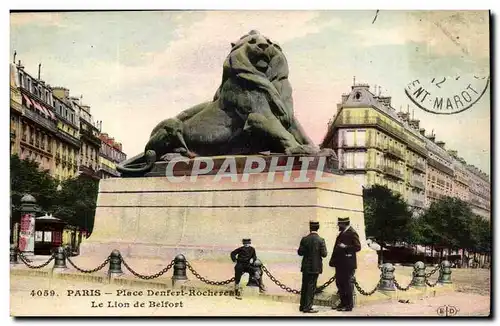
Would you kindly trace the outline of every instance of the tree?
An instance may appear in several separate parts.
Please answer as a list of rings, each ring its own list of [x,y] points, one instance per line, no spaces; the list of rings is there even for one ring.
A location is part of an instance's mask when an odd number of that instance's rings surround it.
[[[28,160],[22,160],[16,155],[11,155],[10,162],[11,203],[15,211],[19,209],[20,205],[20,200],[24,195],[28,193],[34,196],[42,210],[46,211],[50,211],[55,202],[57,182],[53,179],[48,170],[41,170],[39,165],[36,161]]]
[[[420,225],[425,243],[434,247],[436,246],[440,248],[442,253],[442,248],[455,249],[468,249],[473,247],[477,241],[471,225],[471,219],[473,214],[468,203],[458,198],[444,197],[432,203],[428,209],[421,218]]]
[[[42,210],[48,213],[52,213],[55,217],[60,218],[69,224],[86,229],[90,234],[93,228],[98,188],[98,181],[93,179],[88,178],[82,175],[76,178],[66,180],[61,183],[62,191],[57,191],[58,182],[50,175],[48,170],[41,170],[37,162],[29,160],[22,160],[16,155],[12,155],[10,161],[11,172],[10,176],[11,182],[11,198],[12,208],[14,212],[19,211],[21,197],[28,193],[34,196]]]
[[[62,182],[61,187],[63,188],[58,193],[56,206],[54,208],[54,215],[65,220],[70,224],[85,229],[86,229],[90,234],[93,228],[98,190],[98,181],[81,175],[76,178],[69,179]]]
[[[386,187],[379,185],[375,185],[370,188],[363,189],[364,208],[366,235],[373,237],[382,247],[387,243],[394,243],[400,241],[407,241],[410,236],[410,232],[412,224],[412,214],[404,200],[399,193],[395,193]]]

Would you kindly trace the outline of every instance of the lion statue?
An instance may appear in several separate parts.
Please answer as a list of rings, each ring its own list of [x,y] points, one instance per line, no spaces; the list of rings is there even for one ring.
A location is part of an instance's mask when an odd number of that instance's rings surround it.
[[[280,47],[257,31],[253,30],[231,45],[231,50],[223,65],[222,81],[212,101],[199,104],[182,112],[175,117],[161,121],[152,131],[144,153],[136,156],[120,164],[117,168],[120,172],[145,172],[151,169],[156,160],[167,160],[174,155],[182,155],[186,157],[249,154],[267,152],[303,155],[317,155],[321,152],[306,135],[293,113],[292,89],[288,77],[288,63]],[[323,150],[322,155],[333,156],[333,150]]]

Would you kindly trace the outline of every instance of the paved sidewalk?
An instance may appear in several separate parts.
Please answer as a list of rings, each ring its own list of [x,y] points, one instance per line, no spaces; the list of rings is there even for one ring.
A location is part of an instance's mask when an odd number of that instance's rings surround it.
[[[24,277],[13,275],[10,281],[11,315],[16,316],[172,316],[254,316],[331,317],[372,316],[438,316],[441,307],[453,307],[456,312],[456,316],[488,316],[490,312],[490,297],[475,294],[463,293],[458,293],[419,300],[412,300],[408,303],[400,303],[396,301],[368,304],[357,307],[351,312],[338,312],[326,307],[317,307],[319,314],[303,314],[298,311],[298,305],[293,303],[260,300],[254,297],[238,300],[230,296],[191,296],[175,297],[135,295],[136,296],[117,296],[115,291],[125,289],[140,290],[113,284],[100,284],[48,278],[44,277]],[[41,295],[31,295],[33,290],[42,290]],[[133,307],[137,303],[144,303],[144,307]],[[47,290],[48,296],[43,296],[43,290]],[[68,296],[68,290],[72,290],[73,295]],[[100,295],[96,295],[95,290],[100,290]],[[75,296],[77,289],[81,295]],[[104,307],[99,307],[101,302]],[[147,291],[147,287],[141,290]],[[162,306],[161,302],[167,302]]]

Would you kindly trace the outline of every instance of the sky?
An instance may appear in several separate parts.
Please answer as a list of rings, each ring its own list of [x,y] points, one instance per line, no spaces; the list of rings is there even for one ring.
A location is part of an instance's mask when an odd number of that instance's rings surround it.
[[[280,45],[288,61],[293,92],[295,114],[307,133],[316,143],[320,143],[327,130],[327,124],[336,112],[342,94],[350,91],[354,75],[357,82],[380,86],[382,95],[392,96],[392,104],[396,109],[407,108],[428,132],[433,130],[437,140],[446,142],[446,149],[455,149],[467,162],[490,174],[490,89],[470,109],[454,115],[438,115],[426,112],[411,103],[403,91],[408,83],[416,79],[425,80],[447,76],[450,80],[459,76],[462,83],[476,76],[489,76],[489,17],[487,11],[379,11],[365,11],[234,11],[94,12],[68,12],[10,13],[10,59],[15,51],[29,73],[36,77],[38,64],[42,63],[41,78],[51,85],[68,87],[71,96],[83,97],[83,103],[90,105],[94,120],[102,120],[102,130],[122,143],[124,152],[130,157],[142,152],[152,130],[158,122],[197,104],[211,99],[220,83],[223,63],[230,49],[230,44],[254,28]]]

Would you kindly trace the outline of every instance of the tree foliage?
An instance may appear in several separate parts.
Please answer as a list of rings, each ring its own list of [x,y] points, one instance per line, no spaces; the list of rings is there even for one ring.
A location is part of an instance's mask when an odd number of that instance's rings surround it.
[[[28,160],[22,160],[16,155],[12,155],[10,161],[10,171],[11,193],[10,191],[11,202],[15,210],[19,208],[21,198],[26,194],[30,194],[34,196],[42,210],[46,211],[50,211],[55,202],[57,182],[53,179],[48,170],[41,170],[38,163],[36,161]]]
[[[407,241],[410,235],[409,230],[412,223],[412,214],[406,203],[400,194],[393,192],[385,186],[376,185],[363,190],[366,235],[373,238],[382,245],[386,243],[394,243],[400,241]]]
[[[474,215],[468,203],[458,198],[444,197],[432,203],[426,212],[420,218],[418,222],[418,228],[422,236],[420,240],[421,244],[431,245],[441,247],[453,249],[467,249],[468,251],[483,252],[487,252],[491,242],[491,234],[489,222],[481,217]]]
[[[69,224],[81,227],[91,232],[93,227],[98,189],[98,181],[81,175],[79,177],[66,180],[61,183],[62,188],[58,193],[56,204],[54,207],[54,215],[67,221]]]
[[[11,155],[11,200],[14,212],[18,211],[20,206],[20,200],[24,194],[28,193],[32,195],[36,198],[38,204],[44,212],[51,213],[55,217],[63,219],[71,225],[86,229],[91,232],[94,222],[95,211],[98,189],[98,181],[81,175],[75,178],[69,179],[64,181],[60,184],[62,188],[59,192],[57,189],[59,183],[50,175],[48,170],[42,171],[37,162],[29,160],[22,160],[16,155]]]
[[[412,213],[402,197],[383,186],[375,185],[363,190],[366,235],[373,238],[382,245],[389,243],[402,242],[455,250],[464,249],[470,252],[487,253],[491,252],[491,229],[489,221],[479,216],[474,215],[468,203],[458,198],[444,197],[432,203],[429,208],[417,217],[412,217]]]

